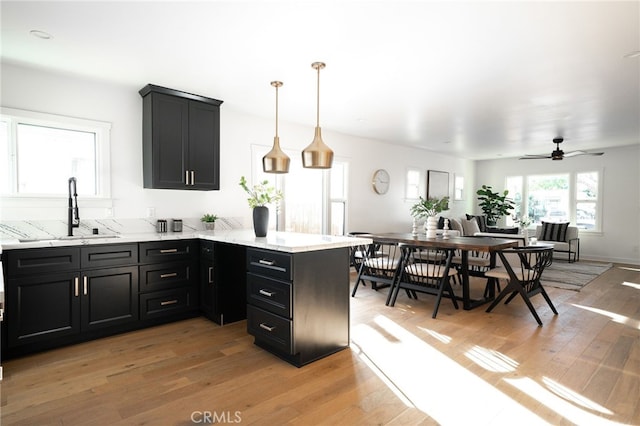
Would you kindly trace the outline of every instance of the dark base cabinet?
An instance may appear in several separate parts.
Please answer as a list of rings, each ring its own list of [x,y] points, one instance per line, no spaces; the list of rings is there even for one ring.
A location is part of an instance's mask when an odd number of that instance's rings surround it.
[[[296,253],[286,253],[251,248],[247,250],[247,330],[255,339],[255,344],[269,351],[294,365],[299,367],[348,347],[349,343],[349,257],[347,248],[342,248]]]
[[[218,324],[222,325],[246,319],[246,248],[242,246],[203,240],[200,244],[200,309],[203,315]]]

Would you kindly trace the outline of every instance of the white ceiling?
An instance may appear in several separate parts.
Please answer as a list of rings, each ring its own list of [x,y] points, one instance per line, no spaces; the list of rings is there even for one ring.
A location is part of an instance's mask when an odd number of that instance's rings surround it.
[[[274,119],[276,91],[269,85],[273,79],[285,82],[279,93],[279,120],[314,126],[316,118],[316,73],[310,63],[323,60],[327,65],[320,75],[320,124],[323,129],[477,159],[551,153],[553,136],[563,135],[565,152],[581,149],[587,150],[640,143],[640,57],[624,58],[631,52],[640,51],[640,2],[579,2],[333,1],[271,1],[41,2],[1,1],[1,60],[127,84],[137,91],[148,82],[223,100],[224,107]],[[30,35],[31,30],[45,31],[54,37],[46,41]],[[286,147],[286,135],[281,134],[282,144]]]

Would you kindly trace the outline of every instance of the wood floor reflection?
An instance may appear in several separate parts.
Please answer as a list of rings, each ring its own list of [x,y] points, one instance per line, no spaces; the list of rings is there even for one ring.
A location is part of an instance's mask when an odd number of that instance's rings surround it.
[[[532,299],[545,326],[539,327],[519,297],[508,305],[500,305],[489,315],[482,308],[471,311],[455,310],[448,300],[442,302],[437,319],[431,319],[434,297],[422,295],[414,302],[401,293],[394,308],[384,306],[387,289],[377,292],[362,286],[351,300],[351,348],[299,369],[254,346],[244,321],[222,327],[200,318],[129,333],[4,362],[4,378],[1,391],[2,425],[144,425],[180,425],[216,423],[326,425],[468,424],[640,424],[640,270],[615,266],[579,292],[547,288],[560,315],[554,316],[539,295]]]

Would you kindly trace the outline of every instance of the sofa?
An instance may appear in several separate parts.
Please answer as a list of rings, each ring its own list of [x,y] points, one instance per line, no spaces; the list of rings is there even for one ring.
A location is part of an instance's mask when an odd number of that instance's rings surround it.
[[[569,263],[579,261],[580,244],[579,235],[579,227],[565,223],[556,223],[542,222],[542,225],[537,225],[535,235],[538,243],[554,245],[554,253],[567,253]]]

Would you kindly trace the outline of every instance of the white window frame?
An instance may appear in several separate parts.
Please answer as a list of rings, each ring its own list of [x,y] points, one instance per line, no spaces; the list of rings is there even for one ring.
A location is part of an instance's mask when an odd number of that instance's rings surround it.
[[[18,193],[17,186],[18,171],[17,128],[18,124],[25,124],[96,133],[96,196],[82,196],[83,204],[89,207],[111,207],[110,146],[110,137],[111,123],[52,114],[10,108],[2,107],[0,111],[0,120],[7,123],[8,139],[9,143],[8,164],[1,166],[10,168],[10,191],[0,195],[4,206],[9,207],[43,208],[59,206],[59,200],[68,198],[66,194],[55,195],[49,194],[24,194]],[[66,183],[62,183],[62,187],[66,188]]]
[[[603,207],[602,203],[603,197],[603,191],[604,169],[595,170],[591,169],[589,170],[578,170],[566,172],[550,173],[533,173],[525,175],[515,175],[505,177],[505,187],[507,187],[507,180],[510,178],[521,178],[522,182],[522,199],[521,212],[528,212],[529,194],[528,177],[533,176],[540,176],[564,174],[568,174],[568,178],[569,186],[568,190],[569,196],[569,220],[571,224],[577,224],[577,216],[576,207],[578,202],[583,200],[578,200],[577,195],[577,175],[585,173],[597,173],[598,179],[598,192],[595,202],[596,220],[592,229],[580,229],[581,234],[583,232],[593,234],[598,234],[602,233],[603,213]],[[513,224],[512,218],[508,217],[507,224]]]

